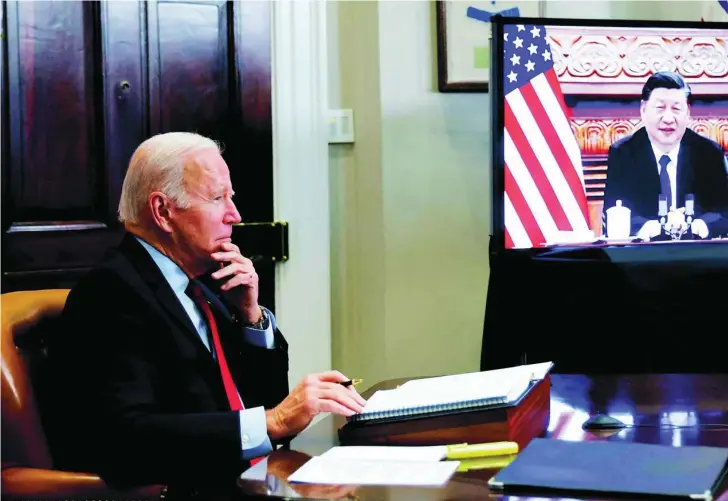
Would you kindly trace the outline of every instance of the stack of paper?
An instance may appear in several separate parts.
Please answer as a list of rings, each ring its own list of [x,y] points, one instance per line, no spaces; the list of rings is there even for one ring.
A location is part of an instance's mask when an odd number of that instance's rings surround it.
[[[411,447],[366,446],[345,446],[333,448],[321,455],[311,459],[288,478],[289,482],[320,484],[355,485],[395,485],[418,486],[442,486],[450,479],[459,465],[459,461],[441,461],[446,455],[448,446]]]

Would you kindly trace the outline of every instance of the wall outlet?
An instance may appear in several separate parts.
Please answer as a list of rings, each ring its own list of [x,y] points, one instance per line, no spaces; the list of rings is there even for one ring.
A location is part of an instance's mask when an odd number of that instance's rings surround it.
[[[353,109],[334,109],[329,111],[328,124],[328,140],[329,144],[336,143],[354,143],[355,140],[354,131]]]

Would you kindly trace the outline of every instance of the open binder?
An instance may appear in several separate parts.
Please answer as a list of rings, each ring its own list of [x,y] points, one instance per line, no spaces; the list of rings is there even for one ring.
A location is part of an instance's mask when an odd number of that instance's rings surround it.
[[[553,364],[549,362],[487,371],[411,380],[392,390],[379,390],[369,397],[363,413],[351,417],[337,430],[341,445],[441,445],[463,443],[516,442],[521,449],[534,437],[544,432],[548,426],[550,402],[550,371]]]
[[[492,408],[517,402],[527,391],[533,382],[542,380],[554,365],[550,362],[495,370],[411,380],[395,389],[378,391],[368,401],[363,412],[347,418],[351,423],[374,422],[383,422]]]

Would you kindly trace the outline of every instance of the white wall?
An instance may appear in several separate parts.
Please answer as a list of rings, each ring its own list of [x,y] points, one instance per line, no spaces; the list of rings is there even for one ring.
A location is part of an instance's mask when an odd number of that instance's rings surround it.
[[[429,2],[389,1],[379,3],[379,41],[382,153],[385,259],[384,295],[386,316],[385,335],[388,360],[387,374],[391,377],[436,374],[478,369],[488,273],[489,195],[489,119],[488,94],[457,94],[445,96],[436,91],[436,58],[434,10]]]
[[[384,287],[384,222],[381,153],[381,122],[379,85],[378,10],[376,2],[328,2],[327,7],[329,63],[329,106],[355,108],[356,144],[331,146],[329,152],[331,247],[332,350],[334,367],[354,377],[364,377],[367,384],[383,378],[379,376],[386,366]]]
[[[346,1],[328,3],[329,49],[329,106],[355,109],[356,144],[330,146],[332,233],[332,321],[334,366],[372,383],[392,377],[477,370],[488,274],[487,253],[489,216],[488,182],[487,95],[443,95],[436,92],[433,6],[429,2],[415,1],[360,2]]]

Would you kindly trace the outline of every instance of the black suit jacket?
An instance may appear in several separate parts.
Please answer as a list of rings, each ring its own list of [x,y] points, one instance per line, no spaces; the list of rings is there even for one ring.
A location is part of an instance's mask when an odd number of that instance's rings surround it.
[[[681,141],[677,164],[676,195],[677,207],[684,207],[685,195],[691,193],[695,194],[695,217],[703,219],[709,228],[712,236],[728,232],[728,164],[723,149],[713,141],[687,129]],[[645,129],[641,128],[628,137],[623,138],[612,145],[609,150],[607,176],[604,200],[604,211],[616,204],[616,200],[621,199],[623,204],[631,210],[632,222],[632,234],[636,233],[647,220],[657,220],[660,186],[657,162]]]
[[[62,317],[63,330],[48,349],[58,392],[55,398],[51,445],[62,468],[99,473],[111,483],[163,483],[200,482],[204,479],[225,478],[229,481],[248,465],[241,460],[241,436],[238,412],[230,411],[217,365],[198,335],[181,304],[147,251],[130,235],[126,235],[119,247],[110,253],[100,266],[79,282],[70,293]],[[246,408],[261,406],[272,408],[288,395],[288,346],[281,332],[275,331],[275,349],[258,348],[243,341],[243,326],[231,315],[226,315],[212,304],[226,358]]]

